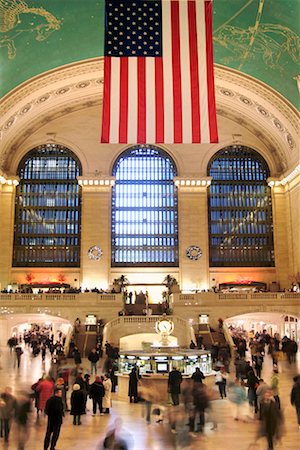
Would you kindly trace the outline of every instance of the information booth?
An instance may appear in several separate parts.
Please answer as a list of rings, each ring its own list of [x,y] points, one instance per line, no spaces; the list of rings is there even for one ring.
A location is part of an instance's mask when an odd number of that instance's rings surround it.
[[[194,350],[190,351],[186,350],[181,352],[177,350],[176,354],[160,353],[158,354],[141,352],[137,351],[129,353],[121,353],[119,359],[119,373],[124,374],[128,374],[134,366],[138,367],[140,374],[158,374],[169,373],[174,366],[184,375],[191,375],[197,366],[206,376],[212,372],[211,352]]]
[[[213,374],[211,356],[210,352],[203,350],[181,350],[177,348],[176,350],[155,352],[155,349],[152,353],[140,351],[121,352],[118,361],[118,394],[120,399],[127,399],[128,389],[128,375],[133,367],[137,367],[140,375],[142,384],[146,385],[148,379],[155,383],[156,387],[167,394],[167,381],[169,372],[174,367],[180,371],[184,379],[188,380],[195,371],[196,367],[200,368],[205,376]]]

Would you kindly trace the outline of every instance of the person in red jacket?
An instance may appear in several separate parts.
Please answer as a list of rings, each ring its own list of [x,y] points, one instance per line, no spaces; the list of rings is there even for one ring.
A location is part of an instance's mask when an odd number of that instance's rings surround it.
[[[53,395],[54,388],[54,384],[50,377],[46,377],[37,385],[36,390],[39,394],[38,409],[40,411],[44,411],[45,409],[46,403],[49,398]]]

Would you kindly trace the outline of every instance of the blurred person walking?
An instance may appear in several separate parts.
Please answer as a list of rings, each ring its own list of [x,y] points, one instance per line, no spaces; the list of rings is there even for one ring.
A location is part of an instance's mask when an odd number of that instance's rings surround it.
[[[229,401],[233,404],[233,410],[234,420],[238,421],[239,420],[243,417],[245,416],[243,409],[246,401],[247,399],[246,390],[245,390],[243,382],[238,379],[236,379],[234,383],[230,383],[229,386],[229,393],[228,397]]]
[[[263,399],[261,403],[261,426],[259,432],[259,436],[262,436],[266,438],[268,443],[268,450],[274,450],[274,444],[276,441],[280,441],[283,433],[283,416],[278,404],[275,400],[271,388],[265,392]]]
[[[31,406],[32,404],[30,396],[27,392],[19,394],[16,400],[15,421],[17,428],[17,440],[18,450],[25,450],[25,445],[28,439],[29,435],[29,428],[28,423],[29,415],[32,409]]]
[[[300,428],[300,375],[298,375],[293,378],[294,384],[291,391],[291,395],[290,397],[291,403],[296,409],[297,418],[299,430]]]
[[[227,397],[226,387],[228,376],[224,366],[222,366],[215,376],[215,384],[218,386],[219,390],[220,396],[222,399]]]
[[[147,381],[147,385],[143,384],[141,386],[140,391],[140,395],[144,402],[143,417],[145,417],[146,423],[149,424],[151,423],[151,412],[152,406],[155,401],[155,393],[156,393],[153,382],[149,379]],[[154,412],[158,412],[160,413],[155,415],[159,418],[156,419],[157,423],[161,422],[162,421],[161,416],[161,409],[157,407],[152,413],[154,414]]]
[[[12,419],[15,413],[16,403],[16,399],[12,394],[12,390],[10,387],[6,387],[4,391],[0,396],[0,434],[1,438],[4,437],[4,442],[8,444],[11,425]]]
[[[196,432],[204,433],[205,419],[205,411],[209,406],[209,400],[206,387],[203,383],[197,383],[193,389],[193,406],[194,404],[193,412],[189,420],[189,429],[192,434],[196,431]],[[199,419],[199,428],[195,429],[195,421],[198,415]]]
[[[122,428],[122,420],[117,418],[114,422],[112,429],[111,426],[107,432],[103,442],[97,448],[97,450],[101,450],[105,449],[110,450],[130,450],[134,448],[134,443],[131,434]]]
[[[20,347],[19,345],[15,347],[15,357],[16,359],[15,358],[14,368],[16,365],[16,361],[17,363],[17,367],[20,368],[21,359],[22,353],[23,355],[23,351],[21,347],[21,345]]]
[[[273,367],[273,373],[270,382],[270,386],[272,390],[274,398],[278,405],[279,409],[281,408],[279,393],[279,374],[278,367],[279,366],[275,365]]]
[[[262,402],[266,391],[271,389],[269,385],[262,379],[260,379],[259,382],[258,386],[256,390],[257,400],[258,410],[259,416],[259,420],[261,420],[261,404]]]
[[[53,396],[48,399],[45,406],[45,413],[48,417],[47,429],[44,441],[44,450],[48,450],[50,444],[50,450],[56,450],[55,447],[58,440],[63,419],[64,413],[63,409],[62,392],[60,389],[56,389]]]

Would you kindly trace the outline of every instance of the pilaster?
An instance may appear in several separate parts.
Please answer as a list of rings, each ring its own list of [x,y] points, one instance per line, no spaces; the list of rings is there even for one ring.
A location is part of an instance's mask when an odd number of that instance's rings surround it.
[[[176,177],[174,180],[178,189],[179,209],[179,249],[180,271],[180,285],[182,290],[200,290],[209,288],[209,253],[208,230],[208,222],[207,189],[211,183],[211,178],[207,177],[199,179],[183,178]]]
[[[12,257],[13,247],[14,218],[15,206],[14,208],[15,200],[15,190],[18,183],[18,177],[8,177],[3,174],[0,177],[0,289],[6,288],[9,283],[14,280],[10,280],[11,274]]]
[[[81,278],[80,283],[83,288],[98,288],[107,289],[111,262],[110,224],[111,210],[111,188],[114,184],[114,178],[110,177],[105,178],[85,177],[78,177],[78,182],[82,188],[82,212],[81,245]]]
[[[283,185],[279,179],[269,178],[268,183],[271,188],[272,201],[273,223],[274,246],[275,262],[277,280],[279,283],[281,289],[290,288],[292,280],[291,280],[293,269],[292,270],[293,262],[292,238],[291,231],[290,210],[289,206],[288,195],[285,185]]]

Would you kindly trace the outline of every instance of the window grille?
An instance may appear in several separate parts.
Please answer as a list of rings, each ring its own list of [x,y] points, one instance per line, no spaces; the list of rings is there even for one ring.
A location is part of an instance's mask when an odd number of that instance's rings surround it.
[[[178,208],[177,189],[173,181],[173,177],[177,174],[174,162],[163,150],[153,146],[143,145],[130,148],[119,157],[113,168],[112,174],[117,178],[112,191],[112,266],[178,266]]]
[[[46,144],[31,150],[21,161],[18,168],[18,174],[20,178],[20,182],[16,189],[14,246],[13,257],[13,266],[45,266],[80,267],[80,235],[81,213],[81,191],[76,179],[81,173],[81,166],[79,161],[71,151],[61,145],[53,144]]]
[[[274,253],[272,215],[271,191],[266,181],[270,175],[267,163],[258,153],[247,147],[240,145],[235,145],[224,148],[213,157],[208,166],[208,175],[213,178],[208,194],[209,218],[210,266],[274,266]]]

